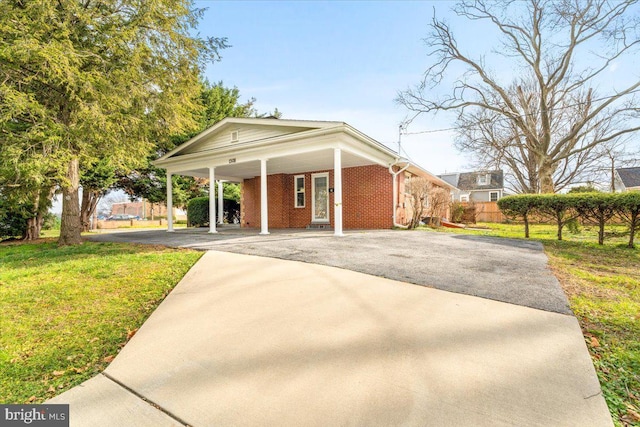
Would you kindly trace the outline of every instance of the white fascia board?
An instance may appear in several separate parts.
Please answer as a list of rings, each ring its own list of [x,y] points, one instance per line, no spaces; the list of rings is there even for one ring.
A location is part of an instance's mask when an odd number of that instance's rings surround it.
[[[156,162],[163,161],[168,159],[192,145],[202,140],[211,134],[217,131],[228,124],[238,124],[276,126],[293,127],[306,127],[314,129],[321,129],[343,125],[344,123],[340,122],[322,121],[289,120],[277,119],[247,118],[237,118],[227,117],[209,128],[200,133],[156,160]]]
[[[185,161],[224,156],[238,156],[245,152],[255,149],[272,149],[287,142],[305,140],[317,136],[327,135],[336,133],[341,131],[342,125],[327,128],[315,129],[307,131],[284,135],[258,141],[250,141],[222,147],[215,149],[183,155],[169,158],[169,153],[153,162],[154,165],[165,168],[174,163],[182,163]]]
[[[368,160],[374,163],[386,166],[394,162],[393,152],[378,144],[373,144],[369,141],[360,139],[359,135],[348,131],[350,127],[341,124],[333,127],[318,129],[280,136],[271,139],[254,142],[248,142],[206,151],[169,158],[164,157],[153,162],[153,164],[171,171],[189,170],[194,168],[227,165],[229,158],[235,158],[237,163],[263,159],[275,158],[332,148],[342,148]]]

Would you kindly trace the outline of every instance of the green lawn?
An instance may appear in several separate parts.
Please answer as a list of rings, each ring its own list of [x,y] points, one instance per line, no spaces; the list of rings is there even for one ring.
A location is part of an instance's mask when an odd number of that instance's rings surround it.
[[[597,245],[597,228],[581,226],[579,232],[572,233],[565,229],[563,233],[563,241],[556,241],[556,227],[551,225],[531,225],[531,240],[541,241],[549,258],[550,266],[559,280],[568,296],[571,307],[582,327],[584,336],[603,389],[604,396],[617,426],[640,426],[640,249],[625,248],[627,237],[610,237],[603,246]],[[504,224],[478,224],[485,230],[460,230],[442,229],[438,231],[515,238],[524,238],[524,225]],[[618,226],[607,230],[613,235],[622,231]]]
[[[147,246],[87,242],[80,246],[58,248],[53,238],[35,243],[0,244],[0,386],[0,403],[41,402],[74,386],[102,371],[131,336],[202,254],[198,252]]]

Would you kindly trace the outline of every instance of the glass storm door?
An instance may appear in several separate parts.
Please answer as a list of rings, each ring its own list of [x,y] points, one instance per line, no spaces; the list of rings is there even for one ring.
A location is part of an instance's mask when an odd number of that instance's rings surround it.
[[[318,174],[312,174],[312,222],[329,222],[329,177],[328,173],[322,173]]]

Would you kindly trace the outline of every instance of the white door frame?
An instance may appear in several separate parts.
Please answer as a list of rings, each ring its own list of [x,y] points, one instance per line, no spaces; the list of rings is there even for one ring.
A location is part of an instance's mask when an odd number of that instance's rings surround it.
[[[311,208],[312,217],[311,219],[312,223],[330,223],[330,204],[329,181],[329,172],[323,172],[321,173],[315,173],[311,174],[312,188],[312,210]],[[316,178],[325,176],[326,180],[327,202],[327,213],[326,218],[322,218],[318,219],[315,215],[316,211]]]

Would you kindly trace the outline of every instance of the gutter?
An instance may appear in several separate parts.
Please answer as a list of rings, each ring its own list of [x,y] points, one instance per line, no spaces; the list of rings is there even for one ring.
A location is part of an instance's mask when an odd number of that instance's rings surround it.
[[[393,166],[396,166],[402,159],[396,158],[395,162],[389,165],[389,172],[392,176],[393,194],[393,201],[392,199],[393,207],[392,214],[393,220],[393,226],[400,228],[408,229],[408,226],[397,223],[397,217],[396,212],[397,210],[396,205],[396,201],[398,197],[397,183],[397,176],[409,168],[412,164],[407,160],[405,166],[400,169],[396,172],[393,171]]]

